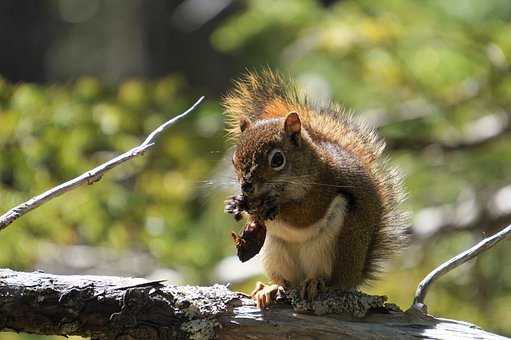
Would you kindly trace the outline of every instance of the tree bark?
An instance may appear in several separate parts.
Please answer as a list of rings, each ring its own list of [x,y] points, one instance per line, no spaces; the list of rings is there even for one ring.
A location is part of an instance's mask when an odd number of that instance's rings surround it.
[[[0,273],[0,331],[13,331],[52,335],[79,335],[96,339],[208,339],[212,338],[231,339],[412,339],[422,338],[435,339],[506,339],[464,322],[436,318],[415,312],[403,312],[385,308],[370,309],[364,317],[358,318],[348,315],[313,315],[296,313],[288,304],[275,305],[264,311],[257,309],[251,299],[240,293],[234,293],[221,284],[208,287],[178,286],[143,279],[99,276],[75,276],[53,275],[38,272],[26,273],[3,269]]]

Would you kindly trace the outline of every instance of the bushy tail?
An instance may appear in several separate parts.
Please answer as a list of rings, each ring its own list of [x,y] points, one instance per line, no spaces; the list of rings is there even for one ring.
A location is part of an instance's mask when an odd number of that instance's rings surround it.
[[[409,214],[402,210],[401,206],[406,197],[402,187],[402,177],[396,168],[389,166],[386,159],[378,159],[373,170],[373,178],[377,179],[377,187],[382,200],[383,208],[383,214],[382,219],[376,229],[369,247],[364,270],[364,276],[369,280],[376,279],[382,270],[382,264],[401,251],[405,248],[408,242],[407,231],[409,224]]]

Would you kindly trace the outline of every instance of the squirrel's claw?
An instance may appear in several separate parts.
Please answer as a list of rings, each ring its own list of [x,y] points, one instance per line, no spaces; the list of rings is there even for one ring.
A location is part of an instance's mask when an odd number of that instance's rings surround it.
[[[240,220],[243,212],[248,212],[249,214],[253,214],[257,216],[263,220],[273,220],[276,216],[278,214],[279,210],[277,203],[277,196],[273,195],[269,195],[262,200],[256,200],[249,205],[249,202],[246,196],[242,195],[236,195],[231,197],[224,201],[224,212],[228,213],[233,215],[236,220]]]
[[[252,298],[255,300],[257,308],[263,309],[272,302],[274,302],[279,292],[283,291],[283,287],[276,284],[267,285],[263,283],[258,281],[255,288],[251,294]]]
[[[224,212],[229,213],[227,214],[232,214],[237,221],[241,219],[243,210],[244,211],[246,211],[247,207],[246,200],[244,196],[240,195],[236,195],[231,197],[225,201],[224,202]]]
[[[304,282],[301,288],[300,293],[301,298],[305,300],[311,301],[315,299],[321,292],[325,290],[326,284],[324,280],[320,278],[315,278],[313,279],[309,279]]]

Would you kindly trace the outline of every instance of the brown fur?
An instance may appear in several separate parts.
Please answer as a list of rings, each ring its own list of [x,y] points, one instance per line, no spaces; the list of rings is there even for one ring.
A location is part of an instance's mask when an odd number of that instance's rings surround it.
[[[242,182],[250,178],[261,193],[278,193],[280,210],[275,222],[292,228],[304,230],[318,225],[336,196],[342,195],[350,200],[342,219],[337,236],[333,273],[326,278],[331,284],[345,288],[354,288],[374,277],[379,270],[379,264],[404,246],[405,215],[398,208],[402,200],[401,179],[396,170],[388,166],[386,159],[382,155],[384,144],[371,129],[359,122],[336,105],[315,109],[305,97],[301,97],[292,83],[269,69],[259,73],[250,72],[234,84],[234,89],[224,98],[224,106],[227,112],[228,132],[237,145],[233,159],[238,179]],[[294,145],[283,129],[286,116],[293,111],[298,113],[302,126],[298,144]],[[266,164],[268,151],[276,147],[282,148],[287,158],[287,166],[281,173],[277,173]],[[280,281],[278,273],[270,272],[269,276],[275,281]],[[288,247],[295,247],[293,240],[287,240]],[[245,122],[243,132],[239,122]]]

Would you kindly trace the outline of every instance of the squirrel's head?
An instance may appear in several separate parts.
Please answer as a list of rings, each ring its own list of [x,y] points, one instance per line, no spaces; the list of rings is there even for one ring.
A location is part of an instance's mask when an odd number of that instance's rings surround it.
[[[241,186],[242,193],[250,198],[261,198],[269,194],[275,195],[281,200],[290,200],[302,197],[307,189],[306,181],[304,177],[309,175],[311,169],[307,164],[312,157],[310,147],[309,136],[303,127],[298,113],[292,111],[283,118],[277,118],[257,121],[253,123],[243,116],[240,122],[241,134],[232,159],[236,174]]]

